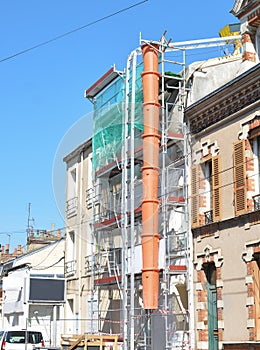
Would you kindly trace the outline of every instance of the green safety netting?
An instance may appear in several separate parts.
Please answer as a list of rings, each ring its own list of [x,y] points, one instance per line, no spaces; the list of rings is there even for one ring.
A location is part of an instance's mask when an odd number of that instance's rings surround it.
[[[96,96],[93,121],[93,170],[96,172],[112,162],[121,160],[121,153],[124,142],[126,131],[130,132],[130,122],[125,126],[125,98],[126,84],[124,76],[119,76],[106,88]],[[142,103],[143,99],[141,73],[143,70],[143,66],[139,65],[136,69],[135,98],[135,104],[132,104],[131,97],[132,74],[130,74],[129,84],[130,88],[129,95],[129,107],[127,111],[130,120],[131,109],[133,105],[135,109],[135,118],[134,122],[135,128],[135,139],[136,145],[141,142],[140,133],[143,129],[143,122]],[[126,126],[129,130],[124,130]]]

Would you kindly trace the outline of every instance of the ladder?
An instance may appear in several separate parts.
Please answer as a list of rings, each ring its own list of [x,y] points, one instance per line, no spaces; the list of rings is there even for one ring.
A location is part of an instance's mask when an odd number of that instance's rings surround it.
[[[171,349],[176,335],[174,331],[174,325],[171,314],[177,319],[176,310],[170,310],[169,304],[173,303],[177,303],[181,313],[179,317],[183,317],[184,323],[182,332],[186,331],[186,324],[187,316],[182,304],[177,289],[172,281],[182,280],[187,278],[187,236],[188,232],[185,223],[187,223],[187,203],[186,184],[185,137],[185,133],[183,121],[186,92],[185,64],[185,50],[181,49],[178,52],[179,59],[177,61],[167,57],[167,53],[172,53],[164,33],[160,41],[161,71],[162,141],[161,140],[162,154],[162,205],[163,227],[163,236],[165,240],[164,281],[165,281],[164,298],[164,310],[166,314],[165,321],[165,337],[166,349]],[[171,101],[166,102],[167,94],[173,96]],[[168,155],[168,147],[174,150],[173,155]],[[182,221],[181,227],[178,227],[178,221]],[[176,67],[180,69],[181,73],[176,72]],[[173,72],[170,71],[172,66]]]

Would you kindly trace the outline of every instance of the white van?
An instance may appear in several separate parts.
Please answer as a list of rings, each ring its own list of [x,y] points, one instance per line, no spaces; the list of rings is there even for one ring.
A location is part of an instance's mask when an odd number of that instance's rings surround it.
[[[39,348],[44,347],[44,343],[42,333],[38,331],[29,329],[28,330],[24,329],[18,329],[14,328],[14,329],[10,328],[12,329],[4,330],[0,330],[0,346],[1,344],[0,350],[32,350],[35,348]]]

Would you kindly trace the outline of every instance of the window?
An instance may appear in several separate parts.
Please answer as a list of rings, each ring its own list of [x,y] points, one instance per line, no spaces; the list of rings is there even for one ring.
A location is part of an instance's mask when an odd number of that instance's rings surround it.
[[[205,196],[205,224],[207,224],[213,222],[213,214],[212,210],[213,206],[212,199],[213,190],[212,185],[212,159],[210,159],[202,164],[202,170],[205,183],[204,187],[205,189],[204,198]]]
[[[253,210],[260,210],[260,143],[260,139],[259,132],[256,128],[251,134],[249,139],[243,139],[234,143],[234,195],[235,211],[235,215],[240,215]]]
[[[66,210],[66,214],[67,218],[70,218],[76,215],[77,215],[78,202],[77,193],[77,171],[76,167],[72,167],[74,168],[70,168],[67,172],[67,195]]]
[[[72,198],[76,197],[77,193],[76,188],[77,177],[77,173],[76,168],[72,168],[74,169],[69,170],[68,175],[68,199],[72,199]]]
[[[16,344],[20,343],[21,344],[25,344],[26,339],[28,343],[34,344],[41,343],[43,339],[42,334],[41,332],[33,331],[28,331],[27,334],[27,340],[26,337],[26,331],[8,331],[6,337],[6,342]]]
[[[65,268],[66,276],[74,275],[76,270],[76,260],[75,255],[76,257],[75,250],[75,233],[74,231],[70,231],[68,235],[68,237],[66,241],[67,246],[66,247],[66,259]]]
[[[191,208],[192,226],[194,227],[218,221],[221,219],[221,193],[220,170],[220,156],[218,155],[213,157],[208,157],[198,165],[193,166],[191,170]]]

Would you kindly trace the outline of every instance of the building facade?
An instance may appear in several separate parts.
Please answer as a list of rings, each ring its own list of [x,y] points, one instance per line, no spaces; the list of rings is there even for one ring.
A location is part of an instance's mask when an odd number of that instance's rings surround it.
[[[186,110],[186,115],[190,122],[192,137],[192,155],[193,163],[191,171],[191,192],[192,222],[194,242],[194,262],[196,270],[196,276],[195,280],[197,320],[196,324],[198,340],[198,349],[208,349],[208,342],[218,342],[221,349],[222,344],[236,342],[259,341],[259,235],[260,231],[259,220],[259,146],[258,142],[259,122],[259,64]]]
[[[141,45],[128,56],[125,72],[118,72],[114,66],[84,93],[93,104],[93,138],[73,151],[64,159],[67,165],[66,271],[67,281],[66,330],[71,333],[87,333],[116,335],[122,349],[219,349],[237,346],[257,346],[259,333],[259,270],[259,227],[258,223],[259,183],[258,133],[259,121],[259,68],[257,64],[259,3],[255,1],[236,1],[232,11],[242,23],[243,54],[238,53],[237,38],[219,41],[233,43],[236,48],[233,55],[224,56],[193,63],[185,68],[185,51],[196,43],[188,42],[177,48],[163,37],[159,42],[141,40]],[[245,302],[234,319],[234,307]],[[174,62],[169,58],[174,51],[180,58]]]
[[[194,264],[195,315],[196,323],[196,349],[255,349],[260,347],[259,278],[259,242],[260,232],[259,191],[259,119],[260,93],[259,78],[260,74],[259,57],[259,17],[260,9],[259,2],[251,1],[236,1],[232,12],[241,20],[241,29],[243,48],[242,61],[236,76],[227,83],[187,108],[185,114],[189,125],[191,136],[192,163],[191,168],[191,225],[193,234]]]
[[[88,299],[91,299],[91,295],[90,280],[87,276],[86,265],[86,256],[91,254],[93,249],[92,226],[92,199],[93,195],[92,182],[92,146],[91,139],[80,145],[65,157],[67,179],[66,184],[66,229],[65,260],[66,296],[64,332],[70,334],[80,334],[85,332],[89,328],[88,324],[89,320],[88,315]]]
[[[3,295],[2,308],[2,328],[19,327],[23,328],[32,327],[39,329],[42,333],[47,346],[57,347],[60,343],[60,337],[63,332],[63,322],[60,321],[64,318],[65,289],[64,268],[64,238],[56,237],[56,241],[48,245],[5,262],[2,266],[2,291]]]

